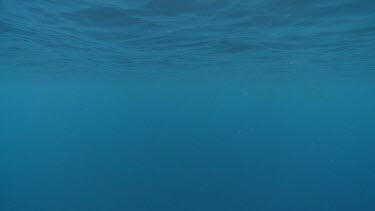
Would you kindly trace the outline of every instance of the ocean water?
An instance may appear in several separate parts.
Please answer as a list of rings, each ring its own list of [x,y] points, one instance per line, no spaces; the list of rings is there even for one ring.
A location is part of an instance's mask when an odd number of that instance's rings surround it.
[[[324,0],[232,0],[74,0],[57,1],[53,0],[0,0],[0,211],[84,211],[88,210],[175,211],[374,211],[375,205],[375,6],[374,1]]]

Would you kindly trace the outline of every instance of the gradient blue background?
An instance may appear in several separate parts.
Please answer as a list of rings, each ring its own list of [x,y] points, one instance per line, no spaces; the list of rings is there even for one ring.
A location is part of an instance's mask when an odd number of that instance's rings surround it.
[[[371,1],[321,1],[265,0],[249,1],[206,0],[196,1],[138,0],[79,0],[71,1],[37,0],[33,1],[11,0],[0,0],[0,211],[100,210],[163,211],[251,210],[262,211],[375,211],[375,74],[375,4]]]

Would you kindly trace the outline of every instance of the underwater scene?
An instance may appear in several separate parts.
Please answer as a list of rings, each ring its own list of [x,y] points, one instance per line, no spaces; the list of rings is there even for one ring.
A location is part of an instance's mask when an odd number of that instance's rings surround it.
[[[368,0],[310,0],[74,0],[0,0],[0,211],[253,211],[375,211],[375,2]]]

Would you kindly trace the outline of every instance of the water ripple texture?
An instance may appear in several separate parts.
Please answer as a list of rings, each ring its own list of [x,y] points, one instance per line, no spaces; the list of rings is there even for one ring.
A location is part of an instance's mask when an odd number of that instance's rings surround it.
[[[372,1],[362,0],[358,1],[340,0],[330,1],[264,0],[260,1],[194,0],[190,1],[178,0],[141,0],[137,1],[119,0],[68,0],[64,1],[48,0],[25,1],[21,0],[1,0],[0,5],[0,68],[2,72],[17,69],[25,71],[39,70],[44,72],[77,71],[85,72],[96,71],[134,71],[146,74],[152,71],[182,71],[215,69],[223,65],[229,67],[237,67],[245,71],[252,71],[256,65],[267,65],[274,68],[295,65],[300,67],[313,66],[351,66],[373,67],[375,63],[373,57],[375,50],[375,5]]]

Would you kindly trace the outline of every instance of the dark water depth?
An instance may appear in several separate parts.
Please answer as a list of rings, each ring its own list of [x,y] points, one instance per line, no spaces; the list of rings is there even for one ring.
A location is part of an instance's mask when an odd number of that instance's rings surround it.
[[[200,0],[187,1],[149,0],[78,0],[74,1],[38,0],[0,0],[0,211],[85,211],[89,210],[170,211],[371,211],[375,210],[375,74],[375,2],[362,0],[358,1],[338,0],[330,1],[258,0],[254,1]]]

